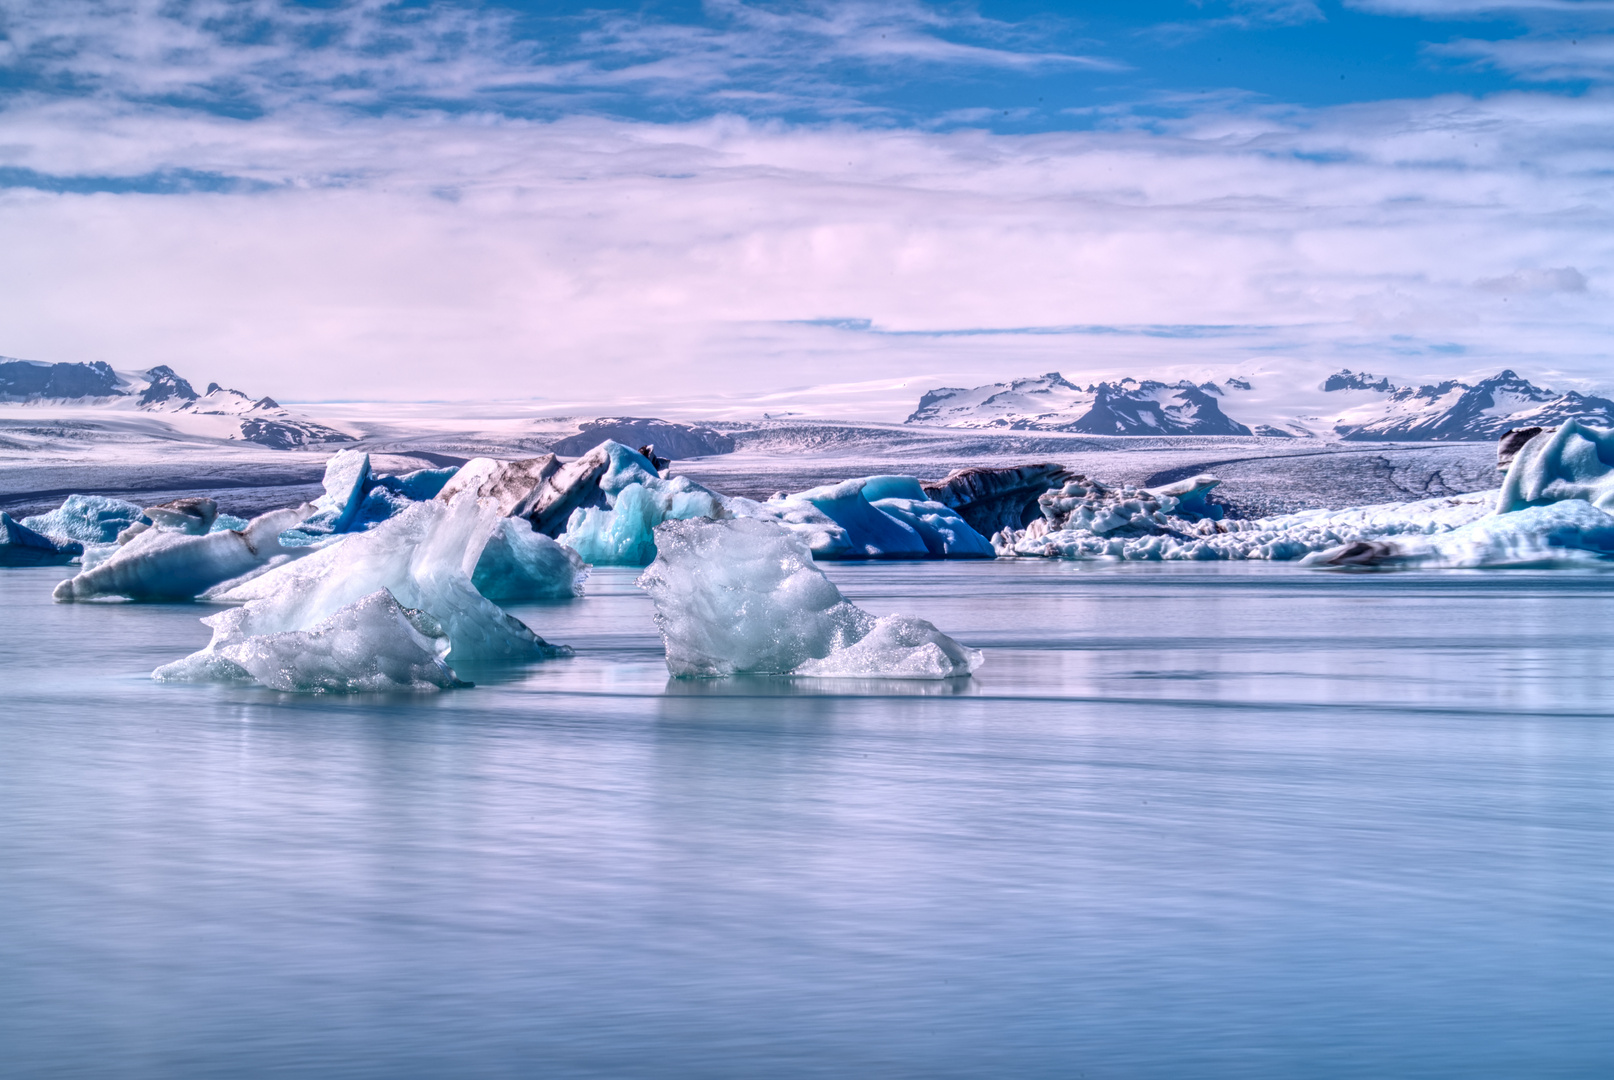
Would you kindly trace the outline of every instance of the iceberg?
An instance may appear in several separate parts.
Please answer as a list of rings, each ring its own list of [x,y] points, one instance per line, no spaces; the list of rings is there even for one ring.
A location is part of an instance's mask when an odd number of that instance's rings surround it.
[[[1614,510],[1614,429],[1590,427],[1571,419],[1555,430],[1536,429],[1536,434],[1514,447],[1497,503],[1498,512],[1504,514],[1533,506],[1541,506],[1569,499],[1583,500],[1602,510]],[[1509,448],[1506,435],[1498,456],[1501,460]]]
[[[190,600],[218,585],[254,571],[277,559],[288,561],[307,549],[291,548],[281,545],[278,534],[298,524],[312,509],[307,507],[272,511],[253,519],[243,530],[227,530],[198,535],[155,528],[143,532],[99,562],[57,585],[52,595],[59,603],[113,596],[142,601]]]
[[[383,588],[403,605],[429,614],[446,632],[454,661],[543,659],[571,655],[570,648],[549,644],[477,591],[470,578],[500,520],[497,510],[464,493],[447,504],[436,501],[416,503],[396,517],[366,532],[351,534],[304,557],[223,590],[208,593],[208,599],[244,604],[206,620],[214,630],[213,652],[236,639],[310,629],[343,608]]]
[[[191,535],[202,535],[212,530],[219,516],[217,503],[212,498],[191,497],[178,499],[142,510],[143,518],[117,534],[116,542],[121,546],[149,529],[154,528]]]
[[[369,454],[358,450],[342,450],[327,461],[323,482],[324,492],[314,503],[315,513],[307,523],[307,528],[337,533],[348,531],[358,521],[370,475]]]
[[[72,540],[84,544],[115,544],[120,533],[143,519],[143,510],[131,502],[102,496],[76,494],[68,496],[61,507],[48,513],[25,518],[20,522],[25,528],[57,540]]]
[[[1024,529],[1000,531],[992,540],[1000,555],[1072,559],[1159,560],[1296,560],[1317,552],[1338,550],[1360,542],[1451,532],[1491,514],[1495,505],[1496,491],[1336,510],[1317,509],[1266,518],[1223,520],[1197,514],[1191,497],[1185,506],[1183,496],[1204,495],[1216,481],[1201,475],[1166,488],[1140,489],[1125,485],[1110,487],[1080,476],[1047,493],[1039,500],[1043,516]]]
[[[938,679],[971,674],[982,662],[982,653],[959,644],[926,621],[905,616],[876,617],[848,602],[815,564],[807,543],[778,523],[743,518],[714,521],[696,519],[664,522],[654,530],[658,556],[637,581],[653,600],[671,674],[680,677],[717,677],[743,673],[838,677],[868,677]]]
[[[655,527],[664,522],[700,518],[718,520],[740,518],[773,521],[801,535],[815,556],[822,559],[905,558],[993,558],[992,543],[973,529],[954,509],[931,499],[912,476],[880,476],[860,478],[762,502],[717,494],[683,477],[663,478],[645,455],[610,441],[591,452],[605,462],[593,484],[599,498],[590,503],[580,499],[559,539],[592,565],[646,566],[656,555]]]
[[[574,493],[578,505],[572,510],[565,529],[558,539],[588,563],[598,565],[645,566],[656,556],[655,527],[665,521],[698,518],[721,518],[730,516],[730,506],[733,502],[683,477],[663,479],[652,462],[642,454],[610,440],[589,453],[605,463],[593,482],[602,505],[592,505]]]
[[[18,523],[8,513],[0,512],[0,566],[13,567],[65,564],[83,555],[84,545],[74,540],[54,540]]]
[[[1053,462],[1003,468],[971,467],[954,471],[939,481],[925,482],[921,485],[927,497],[954,510],[978,533],[989,536],[1005,528],[1016,529],[1025,527],[1039,515],[1038,498],[1049,489],[1059,486],[1073,476],[1067,469]]]
[[[473,458],[460,468],[434,497],[446,503],[462,492],[470,491],[478,498],[491,501],[503,516],[527,517],[543,492],[543,483],[562,469],[559,460],[554,454],[530,459],[503,462],[488,458]]]
[[[153,679],[165,682],[250,682],[285,692],[334,693],[431,690],[467,686],[443,660],[450,643],[440,625],[425,613],[402,607],[387,589],[380,589],[342,608],[305,630],[235,638],[154,670]]]
[[[434,469],[423,469],[397,476],[383,474],[373,477],[373,487],[381,487],[409,501],[425,501],[436,497],[458,472],[459,466]]]
[[[582,595],[589,567],[574,551],[533,529],[525,518],[502,518],[484,548],[472,576],[473,585],[484,597],[497,602],[511,602],[569,598]]]
[[[1392,540],[1361,541],[1306,555],[1301,565],[1344,567],[1507,568],[1543,568],[1584,565],[1614,557],[1614,516],[1581,499],[1569,499],[1484,517],[1443,533]]]

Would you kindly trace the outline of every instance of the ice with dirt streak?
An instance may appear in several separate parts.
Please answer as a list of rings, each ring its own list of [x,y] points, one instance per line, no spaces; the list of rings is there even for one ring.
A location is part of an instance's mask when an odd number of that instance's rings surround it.
[[[848,602],[814,563],[812,552],[802,538],[775,522],[743,519],[666,521],[654,530],[658,556],[637,581],[655,603],[657,623],[665,643],[667,668],[676,677],[716,677],[745,673],[832,677],[939,679],[969,675],[981,665],[982,653],[963,646],[924,620],[900,615],[876,617]]]

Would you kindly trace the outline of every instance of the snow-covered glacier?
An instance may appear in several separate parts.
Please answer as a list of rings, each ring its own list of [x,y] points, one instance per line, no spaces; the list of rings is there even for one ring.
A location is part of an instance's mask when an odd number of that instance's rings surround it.
[[[752,519],[670,521],[656,527],[657,558],[637,580],[656,605],[656,621],[665,643],[667,668],[674,676],[710,677],[746,673],[831,677],[938,679],[967,675],[981,666],[982,653],[959,644],[925,620],[896,615],[878,618],[850,603],[813,563],[812,552],[801,538],[777,523]]]

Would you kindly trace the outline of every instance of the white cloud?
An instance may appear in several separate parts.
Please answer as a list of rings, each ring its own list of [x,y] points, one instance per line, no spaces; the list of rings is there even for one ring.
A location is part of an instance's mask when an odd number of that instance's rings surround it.
[[[1016,54],[1035,52],[1008,29],[921,7],[795,9],[787,23],[735,6],[733,38],[696,47],[624,46],[614,66],[601,58],[629,33],[595,22],[586,58],[544,57],[464,12],[425,8],[409,36],[388,4],[358,3],[263,26],[208,24],[203,14],[280,12],[262,1],[189,7],[187,20],[161,19],[133,0],[86,21],[55,5],[12,4],[8,63],[80,91],[21,94],[0,118],[0,206],[8,257],[0,266],[0,353],[136,367],[158,363],[280,397],[502,397],[663,402],[851,383],[875,412],[908,376],[970,385],[1028,372],[1111,374],[1332,361],[1358,368],[1457,374],[1505,365],[1593,378],[1610,369],[1611,312],[1604,286],[1614,265],[1614,112],[1607,97],[1518,94],[1320,109],[1258,108],[1227,97],[1173,123],[1112,115],[1105,130],[1017,136],[719,118],[681,124],[502,115],[488,104],[501,93],[596,92],[611,79],[739,92],[746,63],[783,66],[792,35],[809,51],[857,26],[898,27],[896,45],[842,44],[890,63],[968,62],[948,42]],[[259,184],[226,194],[50,193],[49,178],[143,177],[183,171]],[[211,87],[217,98],[253,104],[239,119],[181,105]],[[1585,289],[1528,286],[1574,269]],[[780,92],[792,101],[833,92],[804,81]],[[365,110],[384,97],[411,107]],[[658,23],[633,32],[685,33]]]

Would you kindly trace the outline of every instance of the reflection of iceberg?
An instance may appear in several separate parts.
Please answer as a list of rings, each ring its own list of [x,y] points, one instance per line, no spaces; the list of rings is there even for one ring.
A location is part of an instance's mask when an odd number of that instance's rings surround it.
[[[57,586],[52,596],[60,602],[102,597],[122,597],[137,600],[185,600],[277,561],[287,561],[304,549],[282,547],[278,535],[306,517],[306,508],[273,511],[254,519],[242,530],[223,530],[200,535],[155,528],[142,532],[103,560]]]
[[[244,606],[204,619],[216,632],[210,651],[236,638],[306,630],[345,607],[380,589],[387,589],[402,605],[426,612],[440,624],[452,644],[452,659],[538,659],[570,654],[569,648],[551,645],[475,590],[470,577],[499,521],[496,510],[464,494],[448,504],[434,501],[413,504],[398,517],[210,597],[225,602],[244,602]]]
[[[971,673],[981,662],[981,654],[954,641],[923,620],[902,616],[875,617],[848,602],[814,564],[807,544],[777,523],[743,520],[666,522],[656,529],[657,558],[638,580],[656,604],[656,619],[664,640],[669,671],[677,676],[722,676],[739,672],[847,677],[940,678]]]
[[[254,682],[281,691],[311,693],[339,693],[434,689],[470,685],[461,681],[442,659],[449,643],[439,624],[420,611],[403,608],[384,588],[340,609],[308,629],[232,639],[155,670],[153,679],[170,682]]]

